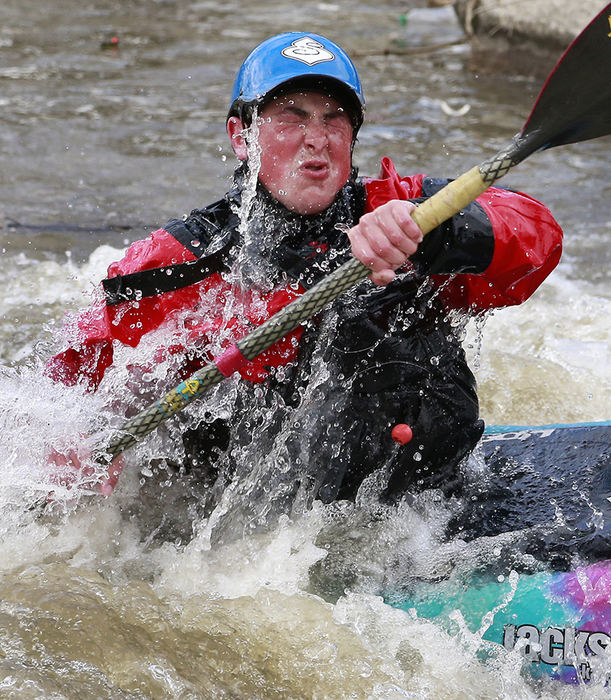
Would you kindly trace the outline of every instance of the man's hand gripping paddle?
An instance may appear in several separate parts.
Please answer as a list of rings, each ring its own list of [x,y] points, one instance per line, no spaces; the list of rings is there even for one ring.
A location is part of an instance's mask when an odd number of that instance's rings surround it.
[[[549,76],[525,125],[508,146],[492,158],[469,170],[423,203],[411,215],[425,235],[444,221],[457,213],[516,165],[535,152],[557,146],[588,140],[611,133],[611,3],[609,3],[569,46]],[[125,422],[105,447],[100,448],[96,458],[107,463],[150,433],[159,425],[266,349],[370,274],[371,270],[354,257],[317,284],[258,328],[139,414]]]

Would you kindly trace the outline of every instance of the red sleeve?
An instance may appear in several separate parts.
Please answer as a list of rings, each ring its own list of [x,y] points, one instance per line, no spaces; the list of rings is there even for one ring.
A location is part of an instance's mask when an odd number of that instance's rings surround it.
[[[96,303],[76,319],[71,332],[74,339],[69,348],[51,359],[47,366],[47,374],[56,380],[71,385],[82,382],[91,390],[96,389],[113,360],[113,340],[136,348],[144,335],[186,310],[197,308],[204,294],[208,295],[206,313],[197,313],[191,318],[182,318],[181,330],[187,332],[187,344],[193,356],[185,359],[184,369],[187,376],[212,358],[198,354],[204,344],[221,332],[232,331],[221,345],[226,347],[245,335],[252,326],[258,326],[302,293],[304,289],[280,288],[266,295],[249,292],[242,294],[243,311],[239,318],[225,319],[227,297],[233,293],[231,284],[224,280],[220,273],[213,273],[201,281],[175,290],[133,301],[112,305]],[[132,244],[121,261],[109,265],[109,277],[124,275],[143,270],[162,267],[192,260],[196,257],[164,230],[158,230],[145,240]],[[253,382],[262,382],[268,376],[270,368],[282,366],[295,359],[302,329],[298,327],[239,370],[242,377]],[[184,339],[158,349],[156,359],[160,362],[169,354],[185,353]]]
[[[104,310],[100,305],[95,305],[81,315],[77,320],[76,339],[72,346],[56,355],[49,360],[44,373],[54,380],[71,386],[81,382],[90,390],[95,390],[99,384],[107,368],[112,364],[113,358],[112,342],[103,316]],[[82,330],[83,325],[93,332],[88,335]]]
[[[543,204],[523,193],[492,187],[475,200],[484,211],[490,222],[494,237],[494,251],[492,259],[487,268],[479,274],[436,275],[434,279],[442,288],[442,297],[447,306],[454,308],[469,309],[476,312],[497,307],[519,304],[527,299],[558,264],[562,250],[562,230],[549,211]],[[367,194],[366,211],[370,211],[392,199],[411,199],[422,197],[423,174],[400,178],[390,158],[382,158],[380,178],[365,181]]]
[[[483,208],[492,224],[494,235],[494,253],[491,263],[483,273],[456,275],[443,287],[442,294],[445,303],[454,308],[469,309],[476,312],[501,307],[520,304],[528,299],[558,264],[562,251],[562,230],[549,211],[543,204],[523,193],[491,188],[476,200]],[[440,277],[438,281],[445,282],[447,278]]]
[[[113,339],[135,348],[144,334],[158,327],[172,310],[183,308],[188,304],[195,303],[198,293],[197,288],[187,287],[164,295],[144,299],[139,302],[108,306],[103,301],[97,302],[78,316],[68,330],[70,347],[52,358],[47,364],[46,375],[71,386],[82,381],[91,390],[95,390],[113,359]],[[127,250],[123,259],[110,265],[108,269],[108,277],[194,260],[195,256],[164,229],[159,229],[143,240],[133,243]]]

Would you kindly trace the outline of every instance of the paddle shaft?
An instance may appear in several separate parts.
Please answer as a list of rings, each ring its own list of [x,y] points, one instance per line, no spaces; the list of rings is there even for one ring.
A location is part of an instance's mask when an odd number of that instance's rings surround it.
[[[320,311],[336,298],[369,275],[372,271],[357,259],[353,258],[341,266],[248,335],[235,344],[240,354],[248,360],[252,360],[280,339]],[[425,235],[466,206],[522,159],[519,154],[517,138],[509,148],[502,151],[493,158],[469,170],[418,206],[411,215]],[[102,461],[109,461],[132,446],[213,386],[219,383],[226,377],[213,360],[140,413],[124,423],[100,454]]]

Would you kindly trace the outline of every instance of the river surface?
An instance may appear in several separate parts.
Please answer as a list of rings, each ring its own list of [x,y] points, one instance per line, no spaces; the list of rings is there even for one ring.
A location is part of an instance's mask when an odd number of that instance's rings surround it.
[[[223,127],[235,71],[251,47],[271,34],[296,29],[330,35],[355,57],[369,104],[354,158],[362,174],[376,174],[381,156],[391,154],[400,172],[454,177],[498,151],[520,129],[540,88],[541,78],[475,67],[450,7],[426,9],[410,2],[272,2],[192,0],[3,0],[0,9],[0,245],[0,466],[0,698],[395,698],[468,698],[609,697],[602,687],[577,688],[528,678],[514,654],[499,654],[484,664],[475,637],[451,638],[434,624],[387,606],[379,595],[381,585],[424,567],[434,551],[436,560],[470,556],[462,544],[438,541],[446,513],[442,505],[372,520],[357,509],[315,507],[299,519],[282,518],[271,530],[215,547],[197,508],[197,485],[154,481],[147,461],[168,447],[155,436],[129,456],[120,486],[108,500],[67,495],[42,515],[33,506],[47,489],[43,457],[49,445],[74,445],[112,408],[112,396],[131,391],[118,375],[101,395],[55,386],[41,374],[46,358],[61,348],[64,313],[88,305],[109,263],[119,258],[126,245],[167,221],[213,201],[226,190],[235,163]],[[611,194],[609,138],[534,155],[502,183],[525,191],[548,204],[565,231],[565,254],[557,270],[523,307],[500,311],[469,331],[466,343],[479,382],[483,417],[490,424],[537,424],[609,420],[611,364],[609,355]],[[330,542],[328,533],[339,519],[343,541]],[[211,398],[221,412],[225,394]]]

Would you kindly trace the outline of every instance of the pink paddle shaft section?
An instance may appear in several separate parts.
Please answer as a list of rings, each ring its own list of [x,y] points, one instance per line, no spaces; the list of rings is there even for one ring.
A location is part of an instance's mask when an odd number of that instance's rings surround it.
[[[234,344],[229,347],[213,360],[220,372],[226,377],[230,377],[235,372],[245,365],[249,360],[242,354],[237,345]]]

